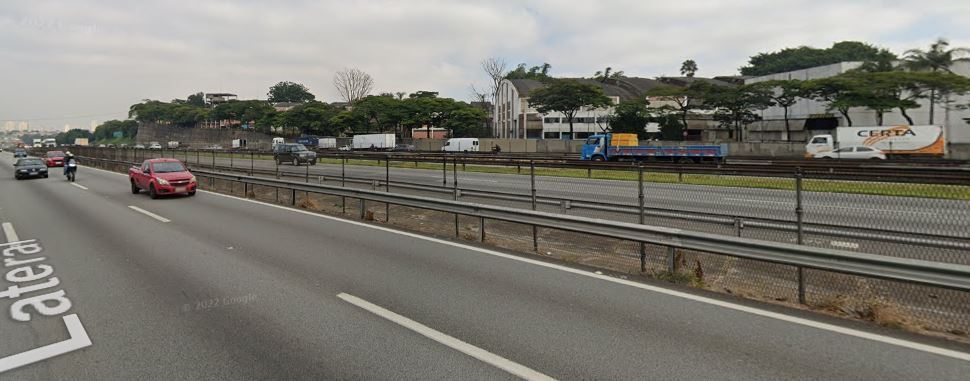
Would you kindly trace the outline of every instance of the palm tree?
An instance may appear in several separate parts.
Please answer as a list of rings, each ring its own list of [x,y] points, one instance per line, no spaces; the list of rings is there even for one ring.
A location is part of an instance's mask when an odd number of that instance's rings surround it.
[[[910,49],[904,53],[904,59],[908,68],[914,71],[919,71],[942,72],[952,73],[950,68],[954,63],[962,61],[970,61],[970,57],[963,57],[970,55],[970,49],[964,48],[956,48],[948,49],[950,43],[941,37],[935,43],[931,44],[930,49],[925,51],[920,49]],[[929,123],[934,125],[934,113],[936,98],[937,98],[936,89],[930,89],[930,104]]]

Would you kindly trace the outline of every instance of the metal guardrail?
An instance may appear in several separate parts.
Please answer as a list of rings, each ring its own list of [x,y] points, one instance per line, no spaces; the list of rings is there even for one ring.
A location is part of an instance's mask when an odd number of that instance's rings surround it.
[[[194,174],[200,177],[243,183],[246,188],[256,185],[300,192],[314,193],[358,199],[363,203],[369,201],[476,217],[482,220],[495,220],[588,234],[668,247],[668,270],[675,271],[674,249],[682,249],[794,266],[799,270],[799,300],[804,303],[804,285],[801,279],[802,269],[813,269],[970,292],[970,266],[901,258],[792,244],[765,241],[645,225],[481,204],[370,190],[230,174],[195,169]],[[88,158],[101,162],[128,166],[131,162],[105,159]],[[484,238],[484,224],[480,224],[480,239]],[[641,268],[645,258],[641,250]]]

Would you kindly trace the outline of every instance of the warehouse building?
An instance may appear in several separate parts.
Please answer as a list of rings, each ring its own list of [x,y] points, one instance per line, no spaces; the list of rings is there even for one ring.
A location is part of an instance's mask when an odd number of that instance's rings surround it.
[[[541,114],[528,103],[529,95],[533,90],[546,86],[543,82],[530,79],[506,79],[501,82],[498,88],[492,126],[493,137],[511,139],[562,139],[568,137],[569,121],[565,116],[557,112]],[[692,81],[708,81],[716,85],[729,86],[735,85],[725,78],[663,78],[655,79],[632,77],[623,77],[615,79],[603,80],[579,78],[563,78],[600,87],[605,95],[611,99],[614,105],[627,100],[642,98],[646,99],[645,92],[661,86],[686,86]],[[591,109],[583,109],[576,113],[573,121],[574,139],[583,139],[593,134],[605,131],[608,127],[608,118],[613,112],[613,106],[605,108]],[[717,130],[717,124],[710,115],[699,114],[690,116],[688,122],[688,140],[698,140],[714,137]],[[658,107],[670,101],[662,99],[649,99],[651,106]]]
[[[762,119],[748,126],[747,140],[754,142],[779,142],[783,141],[806,142],[811,136],[832,133],[838,126],[848,126],[847,120],[837,111],[829,110],[826,103],[804,98],[790,108],[789,113],[790,137],[785,134],[784,109],[776,106],[756,112]],[[970,110],[958,106],[970,104],[970,96],[951,97],[949,106],[940,101],[935,108],[934,123],[930,123],[929,110],[929,99],[918,100],[922,107],[906,111],[917,125],[926,125],[930,124],[943,125],[946,139],[951,144],[970,144],[970,126],[966,123],[970,115]],[[807,80],[824,78],[838,75],[861,66],[863,62],[844,62],[835,64],[788,72],[774,74],[746,79],[744,83],[749,84],[772,80]],[[865,108],[852,108],[849,113],[853,126],[878,126],[875,112]],[[909,124],[899,111],[884,113],[884,125],[904,125]],[[956,74],[970,77],[970,62],[958,62],[950,69]]]

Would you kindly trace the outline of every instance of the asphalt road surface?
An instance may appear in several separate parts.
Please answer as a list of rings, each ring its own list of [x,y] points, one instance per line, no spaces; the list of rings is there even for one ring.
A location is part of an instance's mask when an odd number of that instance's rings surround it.
[[[970,371],[970,347],[709,294],[623,280],[576,269],[205,192],[189,197],[154,200],[130,193],[125,176],[81,167],[76,186],[57,174],[48,179],[14,181],[9,153],[0,155],[0,220],[3,224],[5,277],[0,284],[0,380],[269,379],[685,379],[776,380],[780,379],[965,380]]]

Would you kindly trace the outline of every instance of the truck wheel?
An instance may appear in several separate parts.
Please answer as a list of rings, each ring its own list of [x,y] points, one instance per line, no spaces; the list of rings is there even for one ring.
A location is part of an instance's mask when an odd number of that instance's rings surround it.
[[[604,157],[602,156],[594,156],[592,160],[596,162],[601,162],[605,161]]]
[[[311,163],[309,164],[315,166],[316,164],[316,160],[314,160],[316,159],[312,160],[308,163]]]
[[[153,184],[149,186],[149,194],[151,199],[157,199],[158,197],[157,191],[156,190]]]
[[[132,194],[139,194],[140,192],[140,188],[138,188],[134,181],[131,181],[131,190]]]
[[[282,165],[282,160],[278,158],[276,160],[277,165]]]
[[[299,160],[300,159],[294,158],[292,163],[294,166],[298,166],[300,165]]]

